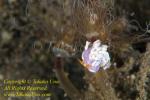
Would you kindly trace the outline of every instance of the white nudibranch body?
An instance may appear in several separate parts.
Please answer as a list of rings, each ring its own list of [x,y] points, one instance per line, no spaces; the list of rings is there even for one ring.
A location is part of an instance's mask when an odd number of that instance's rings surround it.
[[[82,59],[85,67],[87,67],[87,68],[90,72],[97,73],[95,72],[99,71],[100,68],[103,68],[105,70],[110,67],[111,63],[110,65],[110,58],[109,54],[107,50],[108,46],[106,45],[101,44],[101,41],[99,40],[97,40],[93,43],[92,43],[88,41],[86,43],[85,48],[82,54]]]

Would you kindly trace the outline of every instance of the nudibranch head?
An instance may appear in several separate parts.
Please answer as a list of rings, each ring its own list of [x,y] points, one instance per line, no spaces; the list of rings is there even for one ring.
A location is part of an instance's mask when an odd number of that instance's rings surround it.
[[[99,71],[100,68],[103,68],[104,70],[110,67],[111,63],[110,65],[110,57],[108,52],[107,51],[107,47],[109,46],[105,45],[102,45],[100,40],[96,40],[96,41],[92,43],[87,41],[85,47],[84,51],[82,53],[82,61],[83,59],[82,63],[90,72],[94,72],[94,73],[98,71]],[[93,46],[90,46],[91,45]]]

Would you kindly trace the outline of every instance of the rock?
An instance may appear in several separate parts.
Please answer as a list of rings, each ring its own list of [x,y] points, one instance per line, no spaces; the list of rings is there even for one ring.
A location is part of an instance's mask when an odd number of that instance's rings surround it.
[[[11,4],[16,2],[18,0],[8,0],[8,4],[9,2]]]
[[[89,90],[93,92],[95,92],[95,89],[93,85],[91,84],[89,84]]]
[[[3,80],[4,78],[4,76],[0,74],[0,80]]]
[[[134,80],[136,79],[136,76],[135,75],[131,75],[131,79]]]
[[[10,41],[12,38],[12,34],[6,31],[3,31],[1,35],[1,39],[2,43],[6,43],[10,42]]]

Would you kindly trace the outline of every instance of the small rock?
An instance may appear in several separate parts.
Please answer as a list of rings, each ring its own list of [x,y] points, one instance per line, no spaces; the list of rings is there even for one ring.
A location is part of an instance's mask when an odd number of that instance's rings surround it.
[[[131,75],[131,79],[134,80],[136,78],[135,75]]]
[[[16,2],[18,0],[8,0],[8,4],[9,2],[11,4]]]
[[[12,97],[8,97],[8,100],[12,100]]]
[[[67,97],[67,94],[65,92],[64,97]]]
[[[3,80],[4,78],[4,76],[0,74],[0,80]]]
[[[51,98],[49,97],[44,100],[51,100]]]
[[[89,84],[89,90],[93,92],[95,92],[95,89],[92,84]]]
[[[4,43],[8,43],[12,38],[12,34],[6,31],[3,31],[1,35],[2,42]]]

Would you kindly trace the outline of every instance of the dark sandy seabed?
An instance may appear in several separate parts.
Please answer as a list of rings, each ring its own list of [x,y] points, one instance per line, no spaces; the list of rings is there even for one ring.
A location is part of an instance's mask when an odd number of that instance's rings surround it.
[[[56,58],[51,49],[53,41],[58,42],[60,39],[66,41],[70,38],[74,37],[65,35],[65,33],[73,31],[71,19],[70,14],[70,7],[68,1],[70,0],[0,0],[0,87],[3,86],[3,80],[7,79],[16,80],[22,79],[27,80],[37,79],[46,80],[57,80],[54,67]],[[117,96],[122,100],[150,100],[150,62],[150,54],[147,47],[149,43],[150,37],[150,0],[116,0],[115,7],[116,15],[119,16],[121,15],[126,18],[129,22],[134,20],[131,24],[136,27],[127,31],[127,34],[131,35],[135,34],[140,35],[144,34],[143,39],[147,39],[140,42],[135,43],[131,45],[132,49],[129,53],[125,53],[122,58],[116,58],[117,67],[110,69],[112,72],[110,78],[114,90]],[[86,82],[83,77],[85,76],[84,68],[82,66],[77,60],[81,56],[81,52],[76,52],[75,56],[65,59],[64,69],[74,86],[79,90],[83,92],[88,90],[89,83]],[[46,93],[52,93],[52,96],[42,97],[8,97],[0,96],[0,100],[72,100],[65,92],[62,86],[56,84],[50,85],[50,83],[47,87]],[[77,47],[78,45],[82,51],[85,43],[79,44],[77,39],[74,43],[78,43]],[[137,99],[141,94],[142,90],[145,99]],[[128,55],[133,55],[133,59],[128,58],[127,54]],[[142,68],[144,62],[146,67],[147,68]],[[3,94],[4,90],[0,90],[0,93]],[[140,84],[145,87],[140,87],[139,83]],[[71,45],[74,45],[73,42]]]

